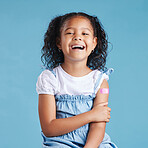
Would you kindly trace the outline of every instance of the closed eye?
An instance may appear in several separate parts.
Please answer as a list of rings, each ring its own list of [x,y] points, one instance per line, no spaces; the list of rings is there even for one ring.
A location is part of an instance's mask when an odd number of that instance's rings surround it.
[[[71,32],[67,32],[69,33],[65,33],[68,34],[75,34]]]
[[[90,35],[87,33],[82,33],[82,35]]]

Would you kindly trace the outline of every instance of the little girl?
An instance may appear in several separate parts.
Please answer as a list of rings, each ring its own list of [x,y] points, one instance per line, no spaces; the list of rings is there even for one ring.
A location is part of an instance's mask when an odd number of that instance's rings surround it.
[[[70,13],[54,18],[50,23],[44,39],[44,45],[42,49],[42,55],[41,59],[46,68],[40,75],[36,84],[36,89],[39,96],[39,115],[42,132],[41,132],[43,139],[43,148],[53,147],[60,148],[98,148],[116,148],[115,144],[111,142],[110,137],[105,132],[106,122],[109,122],[111,109],[106,105],[108,104],[109,88],[107,80],[109,79],[108,75],[112,72],[112,69],[105,69],[108,43],[106,38],[106,34],[102,26],[97,17],[94,17],[84,13]]]

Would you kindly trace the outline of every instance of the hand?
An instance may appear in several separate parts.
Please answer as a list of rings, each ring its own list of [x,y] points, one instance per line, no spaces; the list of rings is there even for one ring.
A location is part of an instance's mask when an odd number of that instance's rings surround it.
[[[110,117],[111,119],[110,114],[111,108],[110,108],[106,106],[104,106],[108,104],[108,102],[105,103],[102,103],[97,105],[93,107],[91,111],[92,113],[92,118],[93,122],[103,122],[101,121],[109,122]]]

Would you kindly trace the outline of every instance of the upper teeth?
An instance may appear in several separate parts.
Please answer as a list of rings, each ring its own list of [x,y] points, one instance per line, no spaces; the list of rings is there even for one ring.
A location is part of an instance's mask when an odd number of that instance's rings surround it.
[[[72,48],[75,48],[77,47],[80,48],[78,47],[83,48],[83,46],[81,45],[73,45]]]

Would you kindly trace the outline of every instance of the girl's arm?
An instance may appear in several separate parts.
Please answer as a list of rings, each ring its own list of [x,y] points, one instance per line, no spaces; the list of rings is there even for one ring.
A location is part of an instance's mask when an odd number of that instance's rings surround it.
[[[39,115],[41,127],[43,132],[45,136],[50,137],[62,135],[70,132],[82,126],[91,122],[108,121],[108,117],[106,113],[110,111],[110,109],[109,107],[105,107],[97,106],[90,111],[77,115],[72,117],[66,118],[56,119],[56,106],[55,97],[52,95],[44,94],[40,94],[39,97],[39,105],[38,107],[39,111]]]
[[[90,127],[89,132],[88,134],[86,143],[84,148],[98,148],[98,147],[101,143],[104,137],[105,132],[106,122],[100,122],[96,123],[92,122],[94,123],[90,123]],[[94,101],[94,106],[99,105],[97,104],[101,104],[107,102],[108,102],[108,98],[109,94],[101,94],[100,91],[101,88],[109,88],[107,80],[103,80],[103,81],[99,90],[97,93],[96,97]],[[105,106],[107,106],[106,104]],[[110,114],[109,115],[110,117]]]

